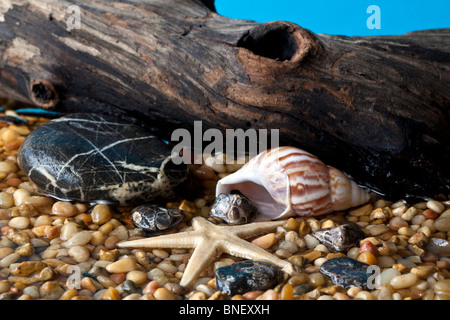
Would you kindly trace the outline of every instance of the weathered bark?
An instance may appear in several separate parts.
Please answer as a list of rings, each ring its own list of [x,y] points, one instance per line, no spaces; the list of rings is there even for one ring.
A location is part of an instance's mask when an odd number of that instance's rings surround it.
[[[177,0],[132,0],[117,2],[102,0],[83,1],[29,0],[10,0],[0,5],[0,95],[65,112],[103,112],[140,119],[163,134],[178,128],[192,129],[194,120],[203,120],[203,128],[250,128],[280,129],[281,144],[298,146],[315,154],[328,164],[333,165],[350,174],[359,182],[388,195],[397,196],[411,195],[430,196],[437,192],[450,192],[450,29],[415,32],[400,36],[372,37],[347,37],[314,34],[292,23],[282,21],[260,24],[255,22],[229,19],[215,13],[213,1]],[[66,19],[71,15],[65,11],[71,3],[81,7],[81,29],[67,30]]]

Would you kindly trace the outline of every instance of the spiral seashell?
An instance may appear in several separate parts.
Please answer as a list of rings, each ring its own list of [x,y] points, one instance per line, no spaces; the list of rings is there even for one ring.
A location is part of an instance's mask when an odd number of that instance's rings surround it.
[[[256,220],[270,220],[295,216],[314,216],[351,208],[366,203],[370,198],[368,192],[360,187],[339,170],[326,165],[315,156],[303,150],[293,147],[281,147],[265,151],[253,158],[239,170],[219,180],[216,189],[216,195],[238,191],[250,200],[259,210],[261,214]]]

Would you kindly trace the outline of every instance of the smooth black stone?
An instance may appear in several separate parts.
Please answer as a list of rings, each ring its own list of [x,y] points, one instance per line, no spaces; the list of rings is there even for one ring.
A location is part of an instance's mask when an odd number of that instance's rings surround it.
[[[351,224],[345,224],[340,226],[322,229],[315,231],[311,235],[315,237],[331,251],[334,252],[341,252],[346,251],[351,248],[359,245],[360,241],[367,237],[365,233],[355,225]]]
[[[368,279],[371,274],[368,274],[368,269],[369,265],[365,264],[353,259],[346,257],[338,257],[327,260],[323,263],[320,268],[320,272],[330,277],[332,281],[335,285],[339,285],[347,289],[353,286],[356,286],[362,289],[366,289],[367,285]]]
[[[51,121],[34,130],[26,139],[19,150],[18,161],[20,167],[39,188],[46,194],[61,200],[126,205],[134,205],[157,200],[165,200],[174,196],[178,188],[182,187],[187,180],[187,168],[186,164],[176,165],[169,159],[171,148],[143,128],[114,117],[95,114],[72,114]]]
[[[122,289],[126,292],[130,294],[135,293],[140,293],[141,291],[142,290],[138,287],[136,285],[133,281],[129,280],[125,280],[122,284]]]
[[[293,294],[297,295],[301,295],[311,291],[315,288],[312,285],[308,284],[300,284],[302,285],[298,285],[293,288]]]
[[[262,290],[266,290],[273,287],[282,281],[283,277],[282,272],[279,268],[268,262],[256,261],[252,261],[248,260],[234,263],[228,266],[223,267],[216,269],[216,286],[218,290],[231,296],[238,294],[242,294],[249,291]]]

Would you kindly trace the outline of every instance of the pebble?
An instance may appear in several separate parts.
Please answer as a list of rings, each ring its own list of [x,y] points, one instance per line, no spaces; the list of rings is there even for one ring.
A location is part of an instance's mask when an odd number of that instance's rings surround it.
[[[153,295],[158,300],[175,300],[176,298],[175,294],[163,287],[159,287],[161,288],[156,289]]]
[[[281,270],[277,267],[267,262],[246,260],[248,261],[237,262],[228,266],[222,267],[216,270],[216,287],[218,290],[231,296],[238,294],[242,294],[249,291],[266,290],[281,282],[283,277]]]
[[[92,232],[90,231],[84,230],[74,233],[70,238],[70,239],[65,242],[66,247],[71,248],[69,247],[76,246],[81,246],[85,245],[90,242],[90,241],[92,237]]]
[[[89,250],[86,247],[82,246],[72,246],[68,251],[68,253],[75,261],[79,263],[81,262],[85,262],[89,260],[90,254]]]
[[[436,254],[443,257],[448,256],[446,257],[450,256],[450,242],[446,240],[438,238],[431,238],[428,243],[426,247],[428,251]]]
[[[96,204],[91,212],[92,222],[98,225],[101,225],[107,222],[111,219],[111,212],[109,206],[105,204]]]
[[[446,232],[450,231],[450,218],[441,218],[443,217],[439,218],[435,221],[434,226],[438,231],[441,231]]]
[[[265,235],[264,235],[255,239],[251,241],[254,245],[256,245],[261,248],[266,249],[270,248],[275,242],[276,241],[276,237],[275,233],[270,233]]]
[[[397,276],[391,279],[390,284],[394,289],[403,289],[408,288],[414,285],[417,281],[417,277],[415,274],[411,273],[407,273],[407,274]]]
[[[58,201],[53,204],[51,213],[54,215],[65,217],[71,217],[76,215],[79,213],[77,207],[71,203],[70,202]]]
[[[9,221],[8,225],[13,228],[18,229],[25,229],[29,226],[30,222],[30,219],[27,217],[14,217]]]
[[[113,263],[108,265],[106,268],[107,271],[111,273],[124,273],[137,269],[136,260],[133,258],[127,257],[129,258],[123,258]]]
[[[435,200],[429,200],[426,204],[427,207],[435,212],[439,214],[443,212],[445,210],[445,206],[442,203]]]
[[[318,230],[311,234],[327,247],[330,251],[335,252],[342,252],[347,250],[359,244],[362,239],[366,238],[366,234],[359,228],[355,225],[351,224],[343,224],[345,225]]]
[[[320,266],[320,272],[325,275],[329,276],[334,284],[339,285],[347,289],[353,286],[363,289],[367,286],[368,276],[367,269],[369,265],[360,262],[356,260],[345,257],[339,257],[337,258],[329,259]]]
[[[450,294],[450,279],[445,279],[443,280],[438,281],[434,284],[434,288],[435,292],[439,294],[439,293]]]
[[[109,287],[107,291],[102,295],[102,300],[120,300],[121,297],[118,291],[113,287]]]
[[[54,281],[47,281],[41,285],[39,289],[39,292],[40,296],[45,298],[52,299],[57,299],[63,294],[65,290],[64,289],[58,282]]]

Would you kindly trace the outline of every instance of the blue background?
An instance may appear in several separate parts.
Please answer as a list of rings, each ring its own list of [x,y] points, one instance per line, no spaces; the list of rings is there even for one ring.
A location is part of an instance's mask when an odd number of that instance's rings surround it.
[[[412,0],[374,0],[370,1],[362,0],[273,0],[216,0],[215,4],[218,13],[231,18],[251,20],[259,22],[265,22],[277,20],[283,20],[293,22],[316,33],[322,33],[334,35],[362,36],[403,34],[411,31],[438,28],[450,28],[450,0],[428,0],[424,1]],[[369,29],[366,23],[371,14],[365,12],[370,5],[376,5],[380,7],[381,15],[381,29]]]

